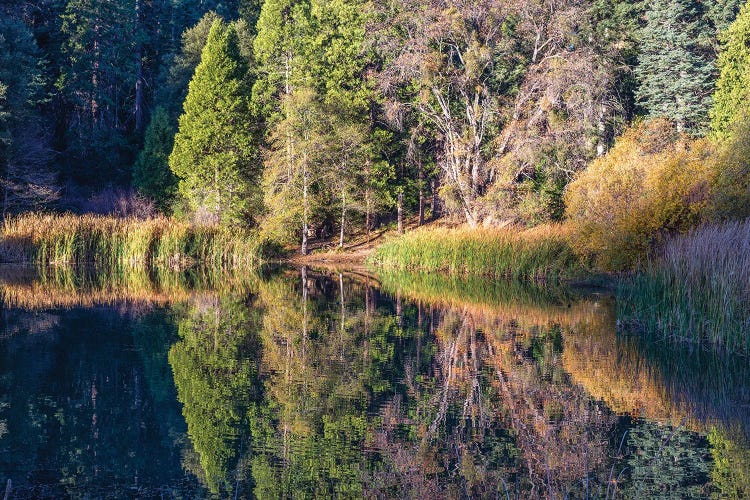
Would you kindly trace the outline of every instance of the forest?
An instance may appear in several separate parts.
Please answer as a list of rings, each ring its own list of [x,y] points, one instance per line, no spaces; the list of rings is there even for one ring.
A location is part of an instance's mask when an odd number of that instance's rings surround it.
[[[750,348],[742,326],[750,296],[734,279],[748,261],[750,200],[750,122],[746,116],[750,90],[750,8],[736,0],[634,2],[615,0],[182,0],[10,0],[0,6],[0,158],[3,216],[2,261],[145,263],[156,266],[209,261],[223,267],[254,266],[263,255],[307,254],[321,247],[344,249],[351,238],[425,225],[429,228],[386,240],[371,253],[369,263],[382,268],[502,276],[533,280],[636,271],[650,283],[661,282],[666,304],[686,283],[705,292],[705,307],[716,313],[718,299],[742,333],[720,343]],[[723,319],[700,329],[725,332]]]

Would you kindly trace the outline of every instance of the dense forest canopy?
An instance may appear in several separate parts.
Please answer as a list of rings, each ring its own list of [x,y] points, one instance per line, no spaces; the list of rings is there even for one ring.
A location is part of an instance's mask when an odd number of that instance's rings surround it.
[[[80,211],[113,211],[113,197],[95,193],[121,191],[139,203],[118,203],[121,211],[164,212],[207,223],[254,227],[272,241],[297,244],[305,254],[308,238],[338,236],[342,245],[351,228],[369,231],[405,213],[424,218],[449,213],[472,225],[511,221],[532,225],[564,217],[568,185],[596,158],[604,157],[627,127],[643,120],[663,119],[677,143],[738,134],[750,70],[748,11],[736,0],[630,2],[623,0],[224,0],[6,0],[0,8],[0,168],[3,190],[3,215],[38,208]]]

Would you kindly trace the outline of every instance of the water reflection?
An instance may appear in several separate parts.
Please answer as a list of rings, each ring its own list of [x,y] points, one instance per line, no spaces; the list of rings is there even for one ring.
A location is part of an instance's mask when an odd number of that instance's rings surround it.
[[[0,481],[10,479],[16,496],[145,496],[443,498],[526,497],[569,498],[750,496],[750,371],[747,360],[652,345],[618,333],[613,297],[586,290],[531,288],[519,284],[453,280],[432,276],[355,274],[286,269],[259,276],[224,278],[178,274],[133,276],[54,272],[32,277],[16,271],[0,279],[3,304],[0,341]]]

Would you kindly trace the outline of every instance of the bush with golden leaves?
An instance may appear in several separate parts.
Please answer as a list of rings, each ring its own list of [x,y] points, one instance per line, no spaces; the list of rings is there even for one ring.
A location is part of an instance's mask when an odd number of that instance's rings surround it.
[[[727,137],[723,139],[718,148],[716,159],[716,172],[712,182],[712,198],[706,212],[706,217],[711,220],[725,221],[730,220],[742,220],[750,217],[750,117],[746,117],[736,122]]]
[[[636,124],[624,133],[609,152],[596,160],[569,185],[565,196],[567,217],[572,227],[572,244],[575,251],[592,260],[600,269],[616,271],[630,268],[668,235],[685,231],[698,223],[704,209],[708,204],[715,166],[714,146],[707,140],[692,141],[675,131],[671,123],[665,120],[653,120]]]

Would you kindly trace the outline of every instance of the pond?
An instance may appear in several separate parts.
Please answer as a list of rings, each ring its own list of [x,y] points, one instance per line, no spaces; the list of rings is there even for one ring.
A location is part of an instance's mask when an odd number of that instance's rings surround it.
[[[306,498],[524,498],[745,497],[750,495],[750,372],[749,360],[661,344],[655,345],[618,330],[615,300],[607,290],[571,289],[414,275],[374,275],[361,271],[278,269],[245,278],[146,273],[122,276],[50,271],[43,275],[7,268],[1,275],[0,374],[0,490],[10,498],[104,497],[113,498]]]

